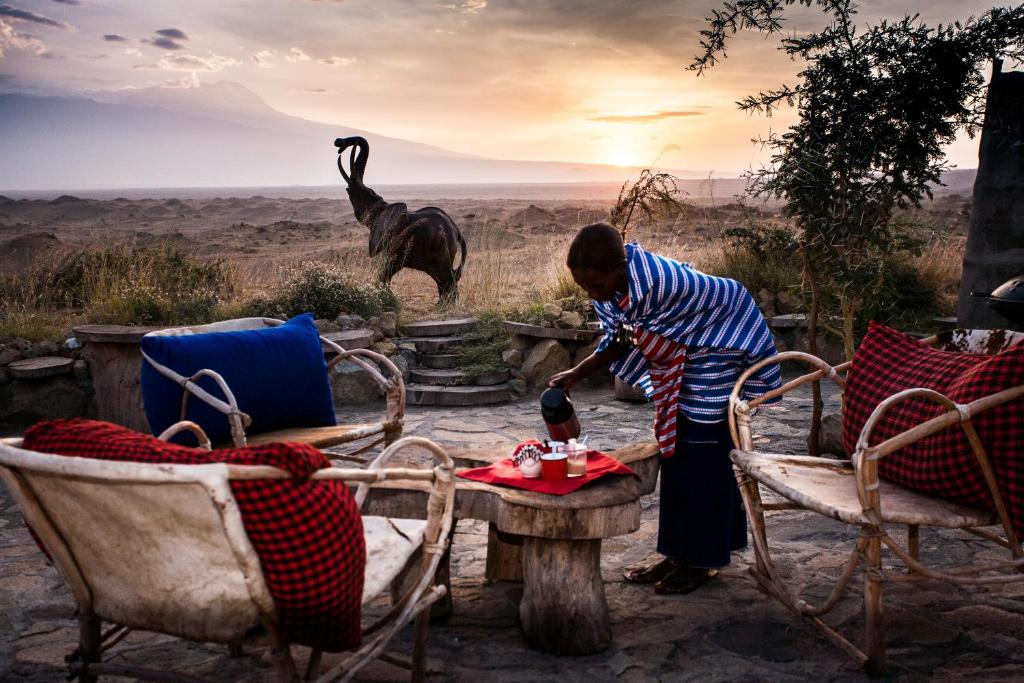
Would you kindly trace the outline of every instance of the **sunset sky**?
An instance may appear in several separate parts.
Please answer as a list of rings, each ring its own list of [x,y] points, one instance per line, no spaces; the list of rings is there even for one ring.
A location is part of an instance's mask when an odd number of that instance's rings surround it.
[[[715,3],[708,0],[453,0],[446,2],[403,0],[10,0],[0,3],[0,92],[63,94],[153,86],[184,87],[197,82],[232,81],[241,83],[281,112],[494,158],[590,162],[629,165],[652,163],[667,146],[659,165],[702,172],[733,173],[757,164],[764,155],[750,140],[793,121],[786,111],[769,121],[738,112],[734,102],[746,94],[792,81],[797,67],[777,50],[777,42],[751,33],[735,40],[724,63],[700,78],[685,68],[698,50],[698,34]],[[864,22],[918,12],[928,24],[962,18],[993,6],[980,0],[942,0],[915,3],[892,0],[864,0],[859,17]],[[951,160],[961,167],[976,167],[977,141],[963,141],[950,150]],[[793,31],[807,30],[820,24],[820,14],[803,9],[786,26]]]

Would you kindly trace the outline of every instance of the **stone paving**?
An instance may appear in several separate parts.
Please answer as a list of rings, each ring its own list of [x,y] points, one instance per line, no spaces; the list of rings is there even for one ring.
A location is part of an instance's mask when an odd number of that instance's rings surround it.
[[[603,544],[602,565],[615,639],[608,651],[587,657],[559,658],[526,649],[516,623],[520,585],[483,580],[487,529],[483,522],[459,522],[452,561],[454,613],[446,622],[432,624],[429,637],[429,664],[432,680],[567,681],[723,681],[746,680],[795,681],[860,681],[864,675],[849,668],[847,658],[757,589],[745,571],[753,559],[750,549],[734,554],[733,563],[717,580],[689,596],[656,596],[650,587],[625,583],[622,568],[647,556],[654,548],[657,529],[658,493],[644,498],[641,529],[630,535],[608,540]],[[1001,681],[1024,680],[1024,585],[963,588],[934,582],[922,585],[888,584],[885,601],[891,681],[950,680]],[[35,546],[5,490],[0,501],[0,681],[46,682],[64,680],[63,659],[78,639],[71,598],[61,579]],[[849,529],[813,513],[791,513],[768,521],[781,569],[815,599],[823,597],[837,577],[854,536]],[[534,395],[513,404],[483,409],[412,408],[405,434],[424,435],[449,444],[513,443],[537,435],[542,428]],[[247,648],[245,656],[232,660],[222,646],[192,644],[158,635],[135,632],[113,650],[113,657],[160,668],[173,668],[218,681],[270,680],[270,669],[257,648]],[[610,389],[586,389],[575,396],[580,419],[598,449],[650,438],[651,406],[613,401]],[[757,417],[761,446],[779,452],[801,453],[805,441],[802,417],[810,401],[803,395]],[[960,532],[922,531],[922,557],[936,564],[949,566],[992,554],[979,540]],[[858,581],[826,620],[858,643],[862,637]],[[364,670],[360,680],[405,680],[405,672],[388,664],[377,663]],[[378,409],[345,409],[341,419],[356,420]],[[408,629],[396,639],[396,648],[407,651],[411,641]],[[296,647],[299,662],[307,655]]]

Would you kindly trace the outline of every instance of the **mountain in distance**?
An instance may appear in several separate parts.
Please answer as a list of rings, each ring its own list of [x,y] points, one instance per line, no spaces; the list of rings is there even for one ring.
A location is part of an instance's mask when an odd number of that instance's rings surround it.
[[[0,94],[0,190],[103,189],[110,188],[319,186],[341,184],[333,142],[336,137],[360,135],[370,140],[371,156],[366,173],[366,184],[529,183],[619,182],[635,176],[640,169],[581,163],[499,160],[470,155],[339,125],[322,124],[277,112],[246,87],[230,81],[185,88],[155,88],[87,93],[83,96],[39,96],[16,93]],[[678,176],[702,177],[701,173],[674,171]]]

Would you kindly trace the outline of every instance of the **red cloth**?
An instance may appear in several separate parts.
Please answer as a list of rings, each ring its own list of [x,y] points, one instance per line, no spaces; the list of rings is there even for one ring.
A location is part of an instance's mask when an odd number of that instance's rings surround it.
[[[365,565],[365,543],[360,512],[347,485],[337,481],[308,481],[309,476],[332,465],[325,455],[309,445],[281,443],[209,451],[170,444],[113,424],[91,420],[73,419],[37,423],[25,433],[24,448],[40,452],[111,461],[182,464],[228,463],[238,465],[269,465],[289,471],[295,479],[230,481],[248,537],[255,548],[281,623],[290,641],[329,651],[354,648],[361,642],[361,602]]]
[[[637,476],[630,468],[614,458],[597,451],[588,450],[587,471],[583,476],[556,481],[548,481],[538,478],[533,479],[524,477],[513,466],[511,457],[499,461],[488,466],[464,470],[457,473],[459,477],[484,483],[509,486],[552,495],[566,495],[599,478],[609,474],[628,475]]]
[[[648,331],[639,327],[635,330],[636,345],[648,363],[648,372],[653,388],[653,400],[656,408],[655,431],[662,457],[667,458],[675,454],[675,445],[677,429],[676,422],[679,411],[679,397],[682,387],[687,347],[666,337]]]
[[[904,334],[872,321],[867,334],[855,354],[847,382],[844,402],[843,431],[845,447],[852,453],[862,428],[873,410],[882,400],[906,388],[923,387],[938,391],[957,403],[965,404],[982,397],[1024,383],[1024,344],[1018,344],[994,356],[935,350]],[[910,489],[994,511],[994,503],[960,423],[889,455],[879,462],[879,475]],[[972,419],[992,465],[1016,532],[1024,535],[1024,400],[1018,399],[989,410]],[[872,446],[946,411],[934,401],[914,398],[892,408],[872,432]]]

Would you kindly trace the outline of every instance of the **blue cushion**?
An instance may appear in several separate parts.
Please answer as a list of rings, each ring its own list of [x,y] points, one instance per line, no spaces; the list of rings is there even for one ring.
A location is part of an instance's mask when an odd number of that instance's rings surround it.
[[[222,376],[233,393],[240,409],[253,419],[247,433],[254,434],[278,429],[336,425],[334,405],[323,353],[312,315],[308,313],[293,318],[283,325],[256,330],[205,333],[185,336],[144,336],[140,347],[150,358],[188,378],[200,369],[213,369]],[[141,382],[146,414],[152,433],[157,435],[179,420],[182,388],[143,360]],[[194,396],[190,396],[186,418],[200,425],[214,444],[231,442],[230,427],[226,416]],[[204,377],[196,383],[212,395],[224,399],[222,392],[212,378]]]

